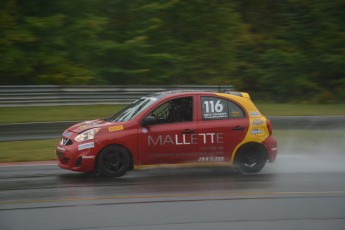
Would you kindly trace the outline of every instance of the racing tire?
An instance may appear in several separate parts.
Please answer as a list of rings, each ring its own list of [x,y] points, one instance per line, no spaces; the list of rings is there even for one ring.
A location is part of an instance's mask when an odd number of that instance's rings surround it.
[[[118,146],[111,145],[106,147],[101,151],[99,156],[97,160],[97,170],[103,175],[110,177],[120,177],[124,175],[128,170],[130,166],[131,158],[129,153],[125,148]]]
[[[262,169],[265,165],[267,161],[267,156],[266,151],[263,146],[258,145],[254,144],[250,144],[246,146],[245,146],[239,150],[239,151],[236,155],[235,161],[235,165],[241,172],[248,173],[256,173],[262,170]]]

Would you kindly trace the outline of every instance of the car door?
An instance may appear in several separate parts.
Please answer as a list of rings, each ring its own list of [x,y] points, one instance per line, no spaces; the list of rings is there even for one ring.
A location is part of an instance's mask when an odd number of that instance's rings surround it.
[[[239,143],[245,138],[249,125],[249,120],[244,111],[237,103],[223,98],[211,96],[198,96],[199,105],[198,128],[199,141],[198,150],[199,153],[197,161],[202,162],[226,162],[230,161],[234,150]]]
[[[197,135],[197,131],[196,114],[194,110],[196,102],[195,96],[185,96],[181,97],[175,97],[169,100],[165,100],[151,111],[147,116],[155,117],[157,119],[157,123],[152,125],[141,126],[138,134],[140,161],[140,165],[163,164],[174,164],[187,162],[197,154],[197,143],[193,136]]]

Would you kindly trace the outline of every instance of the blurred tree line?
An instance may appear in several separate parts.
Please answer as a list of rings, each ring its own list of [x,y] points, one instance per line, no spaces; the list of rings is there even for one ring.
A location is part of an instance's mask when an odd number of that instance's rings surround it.
[[[274,101],[343,102],[345,98],[345,0],[282,0],[278,1],[268,0],[257,1],[253,0],[163,0],[159,1],[137,0],[29,0],[0,0],[0,85],[15,84],[140,84],[233,84],[238,90],[245,90],[261,99]]]

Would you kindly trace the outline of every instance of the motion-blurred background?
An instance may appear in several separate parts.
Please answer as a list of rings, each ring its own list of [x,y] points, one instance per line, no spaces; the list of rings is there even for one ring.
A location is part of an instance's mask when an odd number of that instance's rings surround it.
[[[248,92],[263,113],[269,116],[343,116],[332,127],[343,123],[345,112],[345,26],[345,1],[301,0],[262,1],[246,0],[239,1],[173,0],[155,1],[133,0],[63,0],[57,1],[35,0],[28,1],[12,0],[2,0],[0,10],[0,128],[3,132],[0,141],[0,162],[54,159],[53,149],[59,134],[73,122],[109,116],[121,109],[124,103],[114,101],[115,105],[106,105],[116,99],[128,96],[123,89],[130,88],[131,100],[136,98],[146,91],[160,90],[162,84],[166,87],[179,85],[206,86],[230,85],[234,89]],[[296,132],[290,132],[290,136],[295,137],[292,146],[309,146],[313,144],[295,145],[296,140],[305,141],[316,132],[301,132],[296,139]],[[283,147],[287,142],[287,132],[275,133]],[[340,141],[332,144],[340,153],[343,148]],[[343,132],[339,130],[333,136],[343,139]],[[300,125],[288,125],[290,129],[301,129]],[[326,133],[321,131],[317,142],[324,143],[319,137]],[[33,122],[50,122],[46,124],[30,124]],[[313,122],[320,128],[320,119]],[[19,140],[50,139],[35,141],[21,141]],[[70,121],[59,125],[56,121]],[[33,100],[35,107],[29,106]],[[48,134],[41,130],[51,130]],[[306,152],[316,152],[310,149]]]
[[[64,0],[56,1],[34,0],[29,1],[11,0],[2,0],[0,14],[0,85],[50,84],[59,85],[80,85],[165,84],[191,84],[234,85],[237,90],[249,91],[251,95],[262,100],[282,102],[343,103],[345,96],[345,52],[344,48],[345,34],[345,2],[341,0],[328,1],[324,0],[286,0],[278,1],[264,0],[260,1],[248,0],[237,1],[175,0],[154,1],[132,0]]]

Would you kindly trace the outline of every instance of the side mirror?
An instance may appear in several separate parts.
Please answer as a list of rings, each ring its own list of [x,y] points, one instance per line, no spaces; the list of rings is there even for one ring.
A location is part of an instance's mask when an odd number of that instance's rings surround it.
[[[145,117],[141,124],[143,125],[141,126],[146,126],[153,125],[158,123],[157,118],[153,116],[149,116]]]

